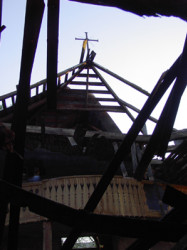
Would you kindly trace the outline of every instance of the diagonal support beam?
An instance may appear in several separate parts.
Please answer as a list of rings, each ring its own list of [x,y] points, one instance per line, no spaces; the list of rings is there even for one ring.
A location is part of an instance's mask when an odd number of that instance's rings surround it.
[[[94,66],[91,67],[93,70],[98,76],[102,82],[103,84],[104,82],[104,84],[108,90],[112,95],[118,102],[120,105],[124,110],[127,115],[128,115],[132,122],[136,121],[135,120],[135,119],[128,109],[123,105],[121,101],[109,85],[105,80]]]
[[[93,66],[94,66],[99,69],[108,74],[119,80],[129,86],[143,94],[147,96],[150,96],[150,93],[149,93],[145,90],[141,88],[137,85],[125,79],[120,76],[109,70],[94,62],[93,61]]]
[[[164,154],[167,148],[168,144],[172,131],[175,120],[182,95],[186,87],[187,81],[187,39],[186,39],[183,51],[178,70],[177,74],[177,78],[169,97],[163,110],[159,120],[154,131],[149,143],[146,148],[143,155],[138,167],[137,168],[134,177],[140,181],[143,177],[145,172],[155,153],[161,156],[164,156]]]

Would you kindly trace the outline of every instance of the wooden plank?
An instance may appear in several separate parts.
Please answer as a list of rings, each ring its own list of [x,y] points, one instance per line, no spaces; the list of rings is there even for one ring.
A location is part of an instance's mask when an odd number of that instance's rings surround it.
[[[87,105],[87,107],[85,106],[86,107],[79,105],[71,105],[73,106],[69,105],[65,106],[64,104],[57,106],[57,110],[70,110],[87,111],[91,111],[108,112],[124,112],[122,108],[118,106],[102,106],[97,105],[99,106],[94,105],[96,106],[91,106]]]
[[[88,90],[88,93],[97,94],[109,94],[111,93],[107,90]],[[72,92],[77,91],[81,92],[79,91],[86,92],[86,89],[75,89],[77,90],[71,89],[72,90],[69,89],[68,91],[74,93]]]
[[[116,102],[116,101],[113,97],[109,98],[103,98],[90,96],[89,97],[90,102],[93,98],[93,101],[97,101],[100,102],[98,101],[109,102]]]
[[[89,78],[98,78],[96,74],[89,74]],[[87,77],[87,74],[82,73],[77,76],[78,77]]]
[[[84,85],[88,84],[90,86],[106,86],[101,82],[90,82],[76,81],[72,81],[71,84],[80,85]]]

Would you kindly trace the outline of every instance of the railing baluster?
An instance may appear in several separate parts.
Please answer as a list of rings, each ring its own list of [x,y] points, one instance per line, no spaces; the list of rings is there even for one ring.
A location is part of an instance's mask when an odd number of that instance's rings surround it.
[[[59,75],[58,80],[57,86],[59,87],[61,84],[61,75],[60,77]]]
[[[57,84],[59,88],[62,84],[62,76],[64,76],[64,83],[68,81],[68,73],[71,72],[72,72],[73,75],[79,67],[84,64],[79,64],[75,66],[65,70],[57,74],[58,80]],[[7,107],[6,101],[9,97],[12,101],[12,103],[11,108],[14,104],[15,106],[17,94],[17,90],[2,96],[0,96],[0,103],[2,103],[2,110],[5,110],[9,108],[10,107]],[[35,88],[36,90],[36,95],[42,94],[42,93],[46,92],[47,88],[47,79],[45,79],[41,81],[30,86],[30,98],[31,96],[31,90]],[[39,94],[39,89],[41,85],[41,91]],[[16,87],[18,88],[18,84]]]
[[[3,110],[6,110],[6,102],[4,98],[2,101]]]
[[[36,89],[36,95],[40,94],[39,93],[39,86],[37,86]]]
[[[64,81],[65,83],[68,79],[68,72],[65,76],[65,81]]]

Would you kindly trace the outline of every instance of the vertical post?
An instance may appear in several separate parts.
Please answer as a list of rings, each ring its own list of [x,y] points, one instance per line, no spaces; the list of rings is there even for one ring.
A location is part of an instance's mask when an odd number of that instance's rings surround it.
[[[2,16],[2,1],[4,0],[0,0],[0,26],[1,28]]]
[[[47,105],[49,109],[56,109],[56,98],[57,86],[57,70],[58,50],[58,39],[59,19],[59,0],[48,0],[48,11],[47,32]]]
[[[2,1],[4,0],[0,0],[0,40],[1,38],[1,32],[3,29],[2,25],[1,27],[2,19]]]
[[[43,250],[52,250],[52,226],[50,221],[44,221],[43,224]]]
[[[8,163],[5,172],[9,175],[6,179],[9,179],[11,183],[20,186],[22,185],[22,175],[23,161],[25,142],[26,127],[27,111],[29,102],[30,94],[30,80],[34,59],[38,40],[42,19],[43,18],[44,4],[43,0],[27,0],[25,19],[24,36],[23,40],[22,55],[20,72],[20,76],[17,94],[16,106],[14,115],[13,120],[12,128],[15,133],[15,150],[17,153],[10,155],[9,164]],[[18,248],[18,240],[19,218],[20,208],[12,204],[10,206],[9,233],[8,231],[8,250],[14,249],[15,250]],[[20,154],[23,157],[19,157]]]

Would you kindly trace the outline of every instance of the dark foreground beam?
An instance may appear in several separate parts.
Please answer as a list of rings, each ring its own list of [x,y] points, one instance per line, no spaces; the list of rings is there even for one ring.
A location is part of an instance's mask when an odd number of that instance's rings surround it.
[[[100,215],[87,212],[83,210],[77,210],[64,205],[42,197],[27,191],[8,183],[4,181],[0,181],[0,202],[4,199],[8,200],[15,205],[24,207],[28,206],[30,211],[38,214],[41,216],[49,218],[49,219],[63,224],[71,227],[75,226],[78,218],[83,221],[84,227],[82,227],[82,231],[93,233],[102,234],[116,235],[124,237],[131,237],[135,238],[140,237],[146,238],[156,234],[161,240],[166,241],[170,241],[175,242],[185,235],[187,229],[187,225],[181,223],[167,222],[162,221],[162,222],[151,220],[143,220],[136,218],[128,218],[120,216],[116,216]]]
[[[23,158],[24,152],[25,139],[26,129],[26,123],[28,106],[30,95],[30,81],[33,64],[37,45],[41,24],[43,16],[44,6],[43,0],[27,0],[25,19],[24,33],[22,51],[21,65],[19,82],[17,94],[16,104],[12,127],[15,133],[15,149]],[[14,207],[11,203],[10,208],[10,215],[8,249],[17,249],[18,245],[18,236],[19,214],[19,207]],[[14,184],[21,186],[22,169],[23,165],[23,161],[19,161],[18,166],[14,163],[19,171],[12,176],[12,172],[9,173],[10,177],[14,179]]]
[[[56,109],[56,103],[57,95],[56,97],[57,91],[57,71],[58,51],[58,40],[59,20],[59,0],[48,0],[48,9],[47,30],[47,104],[49,109]]]
[[[167,185],[164,195],[162,199],[163,202],[176,208],[172,210],[167,214],[167,215],[163,217],[162,222],[172,222],[179,223],[179,224],[186,221],[187,217],[187,212],[186,214],[187,208],[187,195]],[[153,246],[158,242],[161,241],[160,236],[159,234],[156,234],[149,237],[146,239],[139,239],[135,241],[132,245],[128,247],[128,250],[150,249]],[[185,236],[179,241],[179,245],[182,244],[182,245],[186,243],[186,236]],[[177,248],[180,249],[184,249],[182,248]]]
[[[154,131],[149,143],[146,148],[139,164],[136,170],[134,177],[139,180],[143,178],[146,170],[154,155],[155,154],[164,157],[172,131],[175,120],[180,102],[182,95],[183,94],[187,84],[187,75],[186,71],[187,67],[187,37],[186,39],[178,70],[176,81],[174,85],[167,101]]]
[[[123,10],[131,12],[140,16],[145,16],[143,15],[150,16],[158,16],[162,15],[167,16],[172,16],[179,17],[182,19],[187,20],[187,16],[186,11],[187,5],[186,1],[182,0],[178,0],[167,3],[169,2],[166,0],[148,1],[150,0],[130,0],[132,1],[126,0],[113,1],[109,0],[70,0],[79,2],[92,4],[106,6],[117,7]]]
[[[170,186],[167,186],[162,200],[163,202],[173,207],[178,208],[182,210],[183,210],[187,211],[187,195],[181,192]]]

